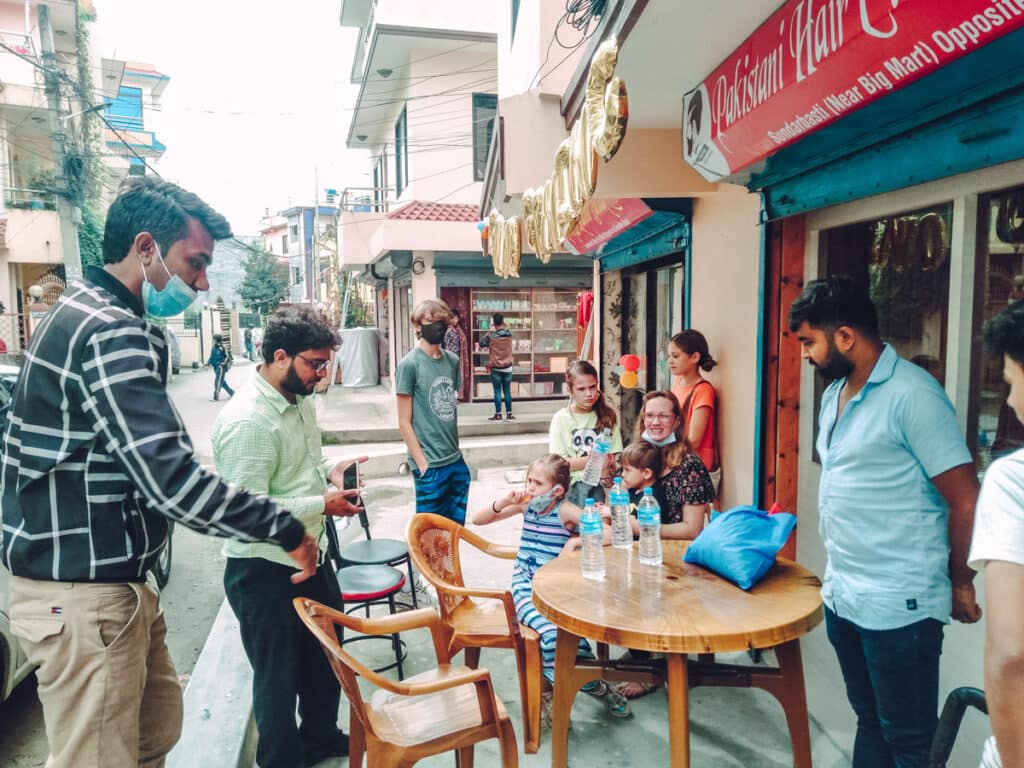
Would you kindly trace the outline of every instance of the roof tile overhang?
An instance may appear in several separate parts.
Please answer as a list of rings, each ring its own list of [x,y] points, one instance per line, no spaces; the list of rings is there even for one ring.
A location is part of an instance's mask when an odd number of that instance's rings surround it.
[[[350,267],[376,262],[392,251],[445,251],[476,252],[481,250],[480,234],[475,225],[478,220],[476,204],[448,204],[414,201],[383,215],[373,212],[341,212],[339,241],[343,265]]]
[[[475,223],[479,220],[477,206],[470,204],[446,204],[423,201],[413,201],[388,213],[386,218],[393,220],[411,220],[422,221]]]

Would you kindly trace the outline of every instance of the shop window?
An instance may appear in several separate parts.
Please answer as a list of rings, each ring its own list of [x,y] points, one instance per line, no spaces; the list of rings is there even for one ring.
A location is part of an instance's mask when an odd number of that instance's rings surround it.
[[[840,227],[822,232],[823,275],[845,274],[868,284],[871,296],[877,309],[882,338],[890,343],[900,355],[927,370],[943,385],[945,376],[947,323],[948,319],[950,230],[952,222],[952,203]]]
[[[281,254],[288,254],[288,234],[283,234],[281,240],[281,249],[282,247]]]
[[[979,213],[975,304],[972,354],[971,411],[968,416],[968,438],[980,470],[984,471],[995,458],[1024,446],[1024,429],[1006,403],[1008,388],[1003,379],[1003,359],[990,354],[980,342],[983,324],[1015,302],[1024,299],[1024,186],[1014,189],[980,197],[978,209]]]
[[[395,125],[395,183],[396,197],[400,197],[409,181],[408,152],[407,112],[404,106]]]
[[[482,181],[485,175],[488,155],[492,139],[494,127],[494,121],[497,111],[497,96],[493,94],[481,94],[477,93],[472,96],[472,124],[474,181]]]
[[[667,347],[672,336],[683,329],[683,293],[684,271],[682,263],[658,269],[654,274],[654,284],[656,344],[654,377],[655,381],[655,388],[660,390],[671,389],[672,377],[667,365]]]
[[[819,273],[823,276],[847,275],[866,284],[877,310],[881,336],[899,355],[926,370],[944,386],[946,365],[949,292],[949,257],[953,207],[951,202],[931,207],[822,231],[820,243],[821,260]],[[823,384],[816,376],[814,414],[816,434],[818,414]]]
[[[640,357],[641,365],[637,372],[638,382],[634,389],[622,389],[620,405],[623,439],[628,443],[631,439],[643,396],[649,390],[670,388],[671,376],[667,366],[667,344],[672,335],[682,330],[684,269],[680,253],[654,263],[649,262],[634,270],[623,270],[620,322],[621,326],[622,354],[631,353]]]

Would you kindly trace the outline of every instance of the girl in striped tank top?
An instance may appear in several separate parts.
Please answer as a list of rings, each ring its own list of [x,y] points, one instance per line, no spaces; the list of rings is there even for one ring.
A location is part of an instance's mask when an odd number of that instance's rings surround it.
[[[532,600],[532,580],[539,568],[559,555],[572,534],[578,528],[582,509],[565,500],[570,473],[568,460],[556,454],[548,454],[535,460],[527,469],[526,498],[515,490],[475,514],[472,521],[475,525],[486,525],[519,514],[524,516],[519,550],[513,571],[511,592],[520,623],[538,632],[545,680],[544,703],[545,720],[549,721],[551,690],[554,674],[557,627],[537,611]],[[582,687],[583,691],[603,700],[609,712],[617,718],[630,715],[629,702],[603,680],[596,680]],[[592,658],[593,654],[586,640],[581,640],[579,654]]]

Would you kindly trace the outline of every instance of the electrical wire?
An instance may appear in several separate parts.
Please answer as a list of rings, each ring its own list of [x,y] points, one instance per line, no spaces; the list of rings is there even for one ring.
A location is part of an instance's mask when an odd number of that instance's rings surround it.
[[[539,79],[542,80],[563,65],[578,48],[582,46],[596,31],[599,25],[594,25],[594,29],[587,32],[593,20],[602,14],[606,4],[605,0],[566,0],[566,11],[556,23],[552,38],[547,47],[545,56],[530,82],[527,91],[531,90],[538,79],[539,75],[550,59],[553,44],[557,42],[560,47],[569,51],[565,57],[543,75]],[[559,30],[564,25],[569,25],[581,34],[580,40],[570,46],[565,45],[559,37]]]

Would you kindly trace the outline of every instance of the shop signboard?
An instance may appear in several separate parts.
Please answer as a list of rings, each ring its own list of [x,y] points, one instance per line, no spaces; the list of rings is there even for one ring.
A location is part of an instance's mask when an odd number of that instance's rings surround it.
[[[683,159],[709,181],[717,181],[759,161],[783,147],[853,111],[916,80],[1024,25],[1024,0],[789,0],[697,87],[682,98]]]
[[[605,199],[590,199],[581,209],[576,226],[566,237],[566,242],[570,250],[577,254],[590,254],[621,233],[652,215],[653,211],[643,200],[634,198],[623,198]]]

